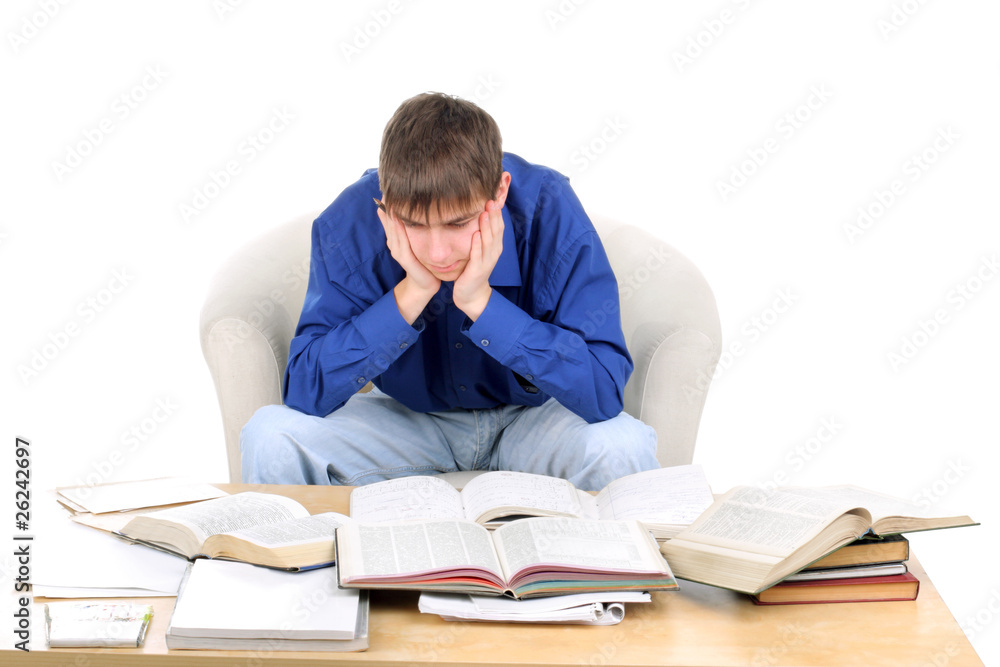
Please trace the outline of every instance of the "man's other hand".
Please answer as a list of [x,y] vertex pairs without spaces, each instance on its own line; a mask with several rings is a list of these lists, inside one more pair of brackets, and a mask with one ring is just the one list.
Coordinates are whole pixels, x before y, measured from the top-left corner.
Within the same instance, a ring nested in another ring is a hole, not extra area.
[[470,258],[465,268],[454,284],[454,304],[474,322],[481,315],[487,304],[492,293],[488,280],[501,254],[504,224],[500,204],[494,200],[486,203],[486,210],[478,216],[479,230],[472,235]]

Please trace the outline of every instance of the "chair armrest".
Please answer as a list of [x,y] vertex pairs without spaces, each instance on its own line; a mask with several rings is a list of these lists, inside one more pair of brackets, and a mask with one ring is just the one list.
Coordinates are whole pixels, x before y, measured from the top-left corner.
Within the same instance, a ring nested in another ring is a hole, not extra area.
[[619,283],[622,325],[635,368],[625,390],[625,411],[654,428],[658,437],[657,457],[662,467],[691,463],[705,399],[722,347],[720,322],[715,298],[705,278],[691,261],[670,245],[631,225],[622,225],[597,217],[594,222],[602,238]]
[[220,405],[231,482],[241,482],[239,440],[240,430],[257,409],[265,405],[282,403],[282,384],[290,342],[300,314],[308,280],[310,232],[312,222],[318,214],[307,214],[269,231],[241,248],[218,271],[210,284],[200,317],[200,331],[203,354],[212,375]]

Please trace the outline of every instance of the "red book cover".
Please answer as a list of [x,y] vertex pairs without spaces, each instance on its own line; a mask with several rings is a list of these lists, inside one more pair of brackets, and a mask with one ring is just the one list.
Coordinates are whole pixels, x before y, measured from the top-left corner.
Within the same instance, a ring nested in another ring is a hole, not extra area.
[[750,597],[757,604],[793,604],[876,601],[901,601],[916,600],[919,588],[919,580],[910,572],[897,575],[779,583]]

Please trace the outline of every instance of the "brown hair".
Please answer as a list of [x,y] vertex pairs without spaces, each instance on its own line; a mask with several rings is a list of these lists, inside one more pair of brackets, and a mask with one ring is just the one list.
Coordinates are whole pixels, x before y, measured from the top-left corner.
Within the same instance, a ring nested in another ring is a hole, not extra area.
[[428,219],[432,201],[440,214],[442,205],[465,212],[485,200],[493,199],[502,176],[502,144],[499,129],[493,118],[474,103],[441,93],[422,93],[403,102],[386,125],[382,139],[379,161],[379,182],[386,208],[411,219]]

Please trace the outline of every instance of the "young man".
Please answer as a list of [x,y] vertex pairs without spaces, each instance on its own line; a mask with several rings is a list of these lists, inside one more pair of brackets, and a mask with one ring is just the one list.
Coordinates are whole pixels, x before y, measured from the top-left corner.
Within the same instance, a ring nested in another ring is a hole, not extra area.
[[[472,103],[441,94],[422,94],[403,102],[384,129],[378,171],[369,170],[330,205],[313,224],[310,279],[301,317],[290,350],[284,385],[284,406],[262,407],[241,431],[243,481],[256,483],[360,485],[399,476],[479,469],[524,471],[566,478],[582,489],[595,491],[619,476],[657,467],[655,431],[622,411],[624,386],[633,368],[620,326],[617,283],[597,234],[564,176],[501,151],[501,135],[492,117]],[[375,387],[370,393],[356,393],[371,380]]]

